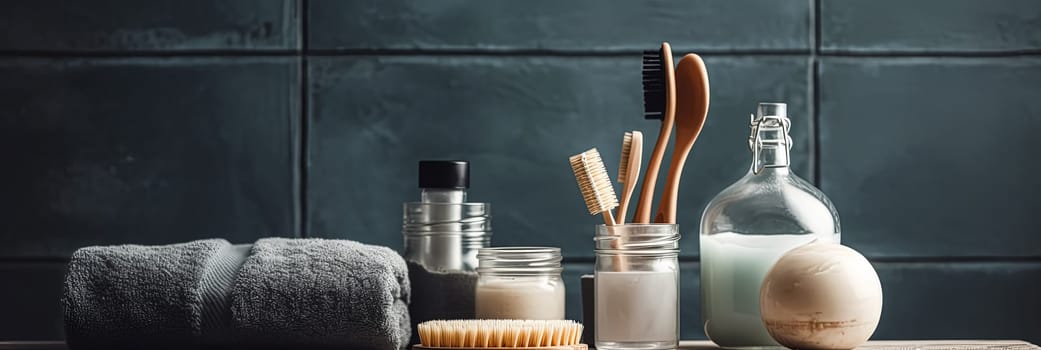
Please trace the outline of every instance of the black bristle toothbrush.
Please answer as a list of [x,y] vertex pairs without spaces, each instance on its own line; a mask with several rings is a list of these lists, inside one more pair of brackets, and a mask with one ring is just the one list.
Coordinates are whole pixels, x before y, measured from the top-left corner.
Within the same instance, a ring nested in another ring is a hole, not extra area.
[[671,135],[675,118],[676,102],[676,93],[674,69],[671,46],[667,42],[663,42],[660,49],[656,51],[643,51],[642,76],[644,107],[644,115],[646,119],[657,119],[662,121],[660,131],[648,164],[636,209],[635,216],[631,223],[650,223],[652,205],[656,182],[667,145]]

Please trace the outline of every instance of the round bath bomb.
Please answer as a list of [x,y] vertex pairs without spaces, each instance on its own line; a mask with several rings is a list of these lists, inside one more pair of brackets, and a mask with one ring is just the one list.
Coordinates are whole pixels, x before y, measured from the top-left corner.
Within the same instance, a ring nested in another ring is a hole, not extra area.
[[794,249],[783,255],[766,275],[760,291],[760,305],[763,322],[771,336],[779,343],[790,348],[805,349],[853,349],[869,339],[878,324],[882,307],[882,290],[878,275],[866,258],[854,250],[839,244],[816,242]]

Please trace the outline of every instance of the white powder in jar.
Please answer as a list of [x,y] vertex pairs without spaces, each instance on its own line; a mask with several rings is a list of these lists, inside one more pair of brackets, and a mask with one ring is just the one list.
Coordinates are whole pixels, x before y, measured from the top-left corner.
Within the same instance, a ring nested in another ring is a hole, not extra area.
[[603,342],[622,343],[645,342],[667,343],[676,342],[678,337],[678,271],[598,272],[595,277],[595,308],[596,312],[595,331],[598,343]]

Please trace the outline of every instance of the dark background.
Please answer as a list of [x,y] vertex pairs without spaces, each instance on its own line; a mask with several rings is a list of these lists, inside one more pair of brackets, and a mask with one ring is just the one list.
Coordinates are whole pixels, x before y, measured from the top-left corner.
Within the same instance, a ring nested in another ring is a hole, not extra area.
[[15,1],[0,4],[0,240],[0,340],[41,340],[62,338],[59,298],[66,259],[79,246],[125,243],[164,244],[216,236],[243,243],[267,236],[346,238],[400,248],[401,202],[418,198],[415,168],[418,159],[457,158],[473,162],[472,200],[493,202],[495,245],[557,245],[565,248],[570,318],[579,317],[577,276],[591,271],[594,217],[586,215],[566,158],[590,147],[599,147],[613,174],[623,130],[640,129],[652,140],[659,124],[641,118],[640,52],[668,39],[679,54],[694,51],[706,57],[713,91],[709,120],[684,173],[679,219],[682,231],[682,337],[700,339],[697,224],[706,201],[747,170],[747,119],[758,101],[787,101],[793,119],[794,169],[829,194],[842,216],[844,242],[872,259],[883,281],[886,307],[875,338],[1019,338],[1041,343],[1041,194],[1036,133],[1041,132],[1041,0],[943,0],[449,1],[391,0],[375,1],[181,0]]

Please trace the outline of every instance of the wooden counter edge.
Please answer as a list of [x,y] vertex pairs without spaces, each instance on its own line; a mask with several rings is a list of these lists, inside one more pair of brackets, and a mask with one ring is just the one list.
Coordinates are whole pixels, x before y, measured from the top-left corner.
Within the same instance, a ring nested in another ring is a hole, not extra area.
[[[1041,349],[1041,347],[1024,341],[1012,340],[880,340],[878,341],[869,341],[862,349],[869,349],[876,346],[971,346],[975,345],[982,346],[1026,346]],[[27,342],[9,341],[0,341],[0,350],[62,350],[66,349],[64,342],[46,341],[31,341]],[[713,350],[718,349],[712,342],[705,340],[696,340],[692,341],[680,341],[680,349],[690,350],[709,349]]]

